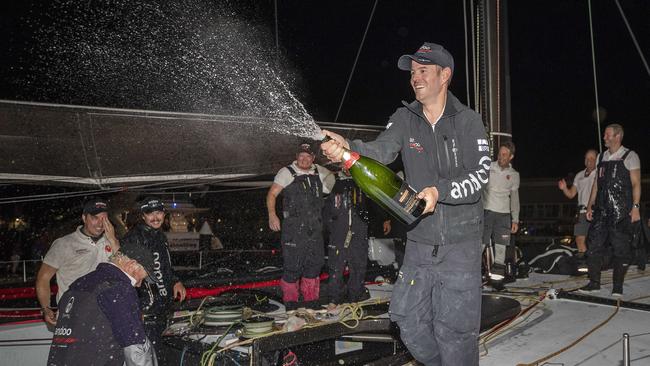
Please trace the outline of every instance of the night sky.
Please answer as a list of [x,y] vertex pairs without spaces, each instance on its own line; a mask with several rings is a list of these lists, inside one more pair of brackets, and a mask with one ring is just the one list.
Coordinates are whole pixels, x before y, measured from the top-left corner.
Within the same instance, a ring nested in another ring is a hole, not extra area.
[[[4,1],[0,7],[1,56],[0,73],[0,98],[5,99],[175,111],[249,113],[259,98],[242,101],[242,95],[252,95],[258,86],[260,66],[278,67],[275,71],[315,120],[333,122],[375,1],[318,1],[278,0],[278,36],[281,54],[275,54],[274,1],[221,1],[140,2],[118,1]],[[514,165],[524,177],[560,177],[583,168],[582,156],[586,149],[599,147],[593,113],[595,106],[587,1],[509,1],[510,52],[513,132],[517,150]],[[460,100],[466,103],[466,92],[463,14],[462,1],[380,1],[377,6],[351,84],[337,122],[383,125],[402,100],[412,100],[407,73],[396,69],[398,56],[413,52],[425,41],[441,43],[455,56],[456,70],[451,89]],[[604,124],[618,122],[626,128],[625,145],[637,151],[642,159],[642,173],[648,172],[650,79],[614,2],[592,0],[598,84],[600,104],[607,112]],[[646,58],[650,58],[650,2],[643,0],[620,0],[622,6]],[[263,104],[254,113],[277,107]],[[241,89],[231,95],[228,86]]]

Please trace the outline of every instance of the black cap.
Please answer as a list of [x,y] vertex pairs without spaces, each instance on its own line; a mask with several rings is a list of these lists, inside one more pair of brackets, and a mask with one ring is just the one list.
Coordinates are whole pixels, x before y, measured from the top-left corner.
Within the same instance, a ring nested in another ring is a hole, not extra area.
[[315,154],[312,149],[310,144],[306,143],[304,143],[299,146],[297,153],[297,154],[304,153],[302,152],[307,153],[312,155],[316,155]]
[[398,63],[398,68],[402,70],[409,71],[411,70],[411,61],[415,61],[417,63],[427,65],[438,65],[444,68],[449,66],[453,75],[454,67],[454,61],[453,56],[442,46],[434,43],[426,42],[412,55],[404,55],[399,58]]
[[163,202],[159,198],[155,197],[147,197],[141,202],[140,206],[140,210],[144,213],[150,213],[156,211],[164,211],[165,208]]
[[121,246],[120,251],[125,255],[131,259],[136,260],[139,264],[143,266],[146,271],[151,279],[155,281],[154,272],[154,260],[152,252],[144,247],[136,243]]
[[97,214],[108,211],[108,206],[106,202],[106,201],[99,199],[92,199],[85,202],[83,208],[83,214],[97,215]]

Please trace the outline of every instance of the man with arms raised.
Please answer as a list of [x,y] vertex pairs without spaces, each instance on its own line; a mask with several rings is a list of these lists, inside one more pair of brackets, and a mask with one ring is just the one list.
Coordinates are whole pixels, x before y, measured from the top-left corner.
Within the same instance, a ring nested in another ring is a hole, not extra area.
[[419,192],[418,197],[426,201],[425,214],[409,228],[405,257],[392,293],[390,315],[400,328],[401,337],[411,354],[424,365],[467,366],[478,366],[478,336],[480,321],[481,289],[480,256],[483,211],[481,201],[481,193],[488,181],[490,164],[487,137],[479,115],[461,103],[448,89],[454,69],[453,56],[439,44],[425,43],[413,54],[400,57],[397,67],[410,72],[410,83],[415,94],[415,101],[400,108],[393,114],[385,131],[373,142],[348,141],[330,131],[322,131],[334,139],[320,145],[326,155],[334,161],[340,161],[345,147],[388,164],[401,152],[408,184]]
[[578,219],[574,227],[574,233],[576,244],[578,251],[578,259],[582,260],[587,250],[586,241],[586,237],[589,227],[589,223],[586,218],[587,206],[595,177],[596,161],[598,154],[596,150],[590,149],[585,154],[584,161],[585,169],[577,173],[574,178],[573,183],[569,188],[565,179],[558,180],[558,187],[564,194],[567,198],[571,199],[578,195]]
[[104,200],[98,199],[91,199],[84,204],[82,216],[83,225],[78,227],[76,231],[54,241],[44,258],[36,279],[36,288],[37,298],[42,309],[45,321],[53,326],[56,321],[56,313],[50,307],[51,290],[50,283],[52,277],[56,275],[58,290],[56,298],[57,303],[63,294],[76,279],[94,270],[99,263],[107,262],[110,255],[119,249],[119,243],[115,236],[114,228],[107,216],[108,206]]

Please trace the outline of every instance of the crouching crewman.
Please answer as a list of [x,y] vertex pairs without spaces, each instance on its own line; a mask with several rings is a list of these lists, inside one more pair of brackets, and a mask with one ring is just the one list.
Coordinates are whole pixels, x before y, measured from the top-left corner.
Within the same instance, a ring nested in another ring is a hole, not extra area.
[[143,280],[153,273],[153,257],[150,251],[138,246],[131,246],[113,254],[107,263],[100,263],[94,271],[74,281],[59,301],[59,312],[48,360],[48,366],[80,365],[151,366],[158,365],[152,345],[145,334],[136,287],[140,286]]

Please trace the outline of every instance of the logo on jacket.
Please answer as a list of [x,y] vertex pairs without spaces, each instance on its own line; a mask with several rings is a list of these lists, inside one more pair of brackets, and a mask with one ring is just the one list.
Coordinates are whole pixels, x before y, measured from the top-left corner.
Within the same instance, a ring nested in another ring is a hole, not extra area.
[[478,139],[477,142],[478,147],[478,151],[488,151],[489,149],[489,145],[487,139]]
[[69,314],[73,307],[73,306],[75,299],[74,297],[70,297],[70,299],[67,304],[64,311],[67,314]]
[[413,138],[409,138],[409,148],[415,150],[419,153],[423,152],[424,150],[424,149],[419,142],[418,142]]

